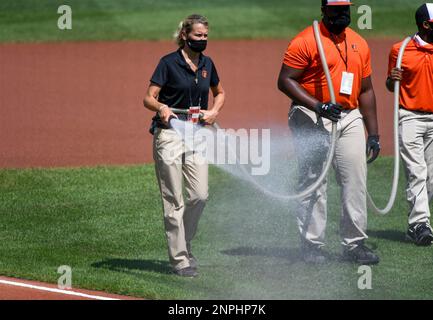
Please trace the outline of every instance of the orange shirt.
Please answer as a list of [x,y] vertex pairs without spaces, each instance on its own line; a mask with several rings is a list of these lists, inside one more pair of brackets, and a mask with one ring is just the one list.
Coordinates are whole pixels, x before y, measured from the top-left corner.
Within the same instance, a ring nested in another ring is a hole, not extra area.
[[[403,74],[403,79],[401,82],[400,101],[400,105],[409,110],[428,112],[433,113],[433,44],[424,43],[420,38],[414,38],[409,43],[405,51],[402,62]],[[396,65],[399,49],[401,48],[402,42],[393,45],[389,58],[389,74]]]
[[[358,99],[361,92],[361,85],[362,79],[369,77],[372,73],[371,66],[371,59],[370,50],[366,41],[359,35],[348,27],[341,35],[337,36],[333,35],[335,42],[331,39],[331,34],[321,22],[320,27],[321,37],[336,96],[336,101],[346,109],[356,109],[359,105]],[[302,76],[298,81],[303,88],[311,95],[320,101],[327,102],[331,101],[325,74],[323,69],[314,35],[313,27],[311,25],[295,37],[289,44],[284,57],[284,64],[293,68],[305,70]],[[345,71],[354,74],[354,79],[352,93],[351,95],[340,93],[342,76]],[[347,44],[347,56],[346,52],[345,39]],[[345,62],[347,58],[347,71]]]

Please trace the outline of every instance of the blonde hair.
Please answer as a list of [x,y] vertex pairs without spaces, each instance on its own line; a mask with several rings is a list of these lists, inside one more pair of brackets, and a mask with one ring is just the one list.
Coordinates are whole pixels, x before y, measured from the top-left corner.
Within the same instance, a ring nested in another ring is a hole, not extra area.
[[182,39],[182,32],[184,32],[188,35],[192,30],[194,24],[202,24],[208,28],[209,24],[207,18],[201,15],[197,14],[192,14],[185,19],[179,23],[178,29],[175,31],[174,35],[174,39],[179,47],[182,48],[185,46],[185,40]]

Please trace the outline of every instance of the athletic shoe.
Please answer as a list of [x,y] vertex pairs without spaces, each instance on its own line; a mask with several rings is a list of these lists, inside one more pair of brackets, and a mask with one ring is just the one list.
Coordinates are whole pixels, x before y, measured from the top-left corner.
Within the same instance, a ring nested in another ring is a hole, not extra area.
[[312,264],[322,264],[326,262],[328,260],[326,252],[321,248],[317,246],[309,245],[302,247],[302,258],[305,263]]
[[177,270],[174,270],[174,274],[175,274],[182,277],[186,277],[193,278],[198,276],[198,274],[197,270],[189,266],[185,268]]
[[191,268],[197,270],[198,266],[198,262],[196,258],[190,253],[188,256],[189,256],[189,260],[190,266]]
[[344,249],[343,255],[343,259],[352,262],[362,265],[369,265],[378,264],[380,260],[378,256],[370,249],[366,246],[365,245],[363,241],[359,241],[356,247],[351,249],[347,248]]
[[429,246],[432,244],[433,238],[433,233],[431,228],[428,223],[419,223],[411,226],[409,226],[406,236],[406,239],[413,242],[414,243],[419,246]]

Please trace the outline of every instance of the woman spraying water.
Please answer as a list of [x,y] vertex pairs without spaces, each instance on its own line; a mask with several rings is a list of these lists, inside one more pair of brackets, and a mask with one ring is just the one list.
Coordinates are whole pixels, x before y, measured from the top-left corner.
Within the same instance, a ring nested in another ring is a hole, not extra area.
[[[208,34],[208,22],[205,17],[198,15],[191,15],[182,22],[176,36],[178,50],[162,58],[152,77],[144,102],[144,106],[158,114],[154,117],[151,131],[154,135],[153,152],[156,174],[159,185],[163,205],[165,230],[168,244],[168,250],[170,262],[176,275],[188,277],[194,277],[198,275],[197,260],[192,253],[192,241],[195,235],[200,217],[204,209],[208,195],[208,166],[206,161],[191,153],[185,152],[184,140],[169,125],[170,119],[177,118],[181,121],[187,121],[189,116],[181,114],[176,115],[169,107],[188,110],[192,107],[199,107],[203,116],[203,121],[213,124],[224,104],[225,96],[215,66],[210,58],[201,53],[206,49]],[[214,101],[212,109],[208,110],[208,100],[209,90],[213,93]],[[186,202],[183,197],[183,183],[186,190]]]

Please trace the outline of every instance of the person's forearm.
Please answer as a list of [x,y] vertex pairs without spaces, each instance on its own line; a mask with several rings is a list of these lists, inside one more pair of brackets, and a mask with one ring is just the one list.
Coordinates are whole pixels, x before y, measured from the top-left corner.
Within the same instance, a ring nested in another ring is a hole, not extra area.
[[359,98],[360,106],[360,111],[363,116],[364,122],[369,136],[370,135],[379,135],[378,126],[377,116],[376,99],[375,94],[373,90],[368,90],[360,94]]
[[294,101],[294,102],[306,107],[311,110],[315,111],[315,106],[320,102],[309,94],[308,94],[304,88],[296,81],[287,77],[286,79],[278,81],[278,87],[280,91],[281,91]]
[[159,112],[165,105],[161,103],[154,97],[150,95],[148,95],[144,98],[143,102],[144,106],[145,107],[150,110],[155,112]]
[[219,93],[214,97],[213,107],[209,110],[211,111],[213,111],[218,114],[219,114],[224,105],[225,101],[225,93],[223,92]]

